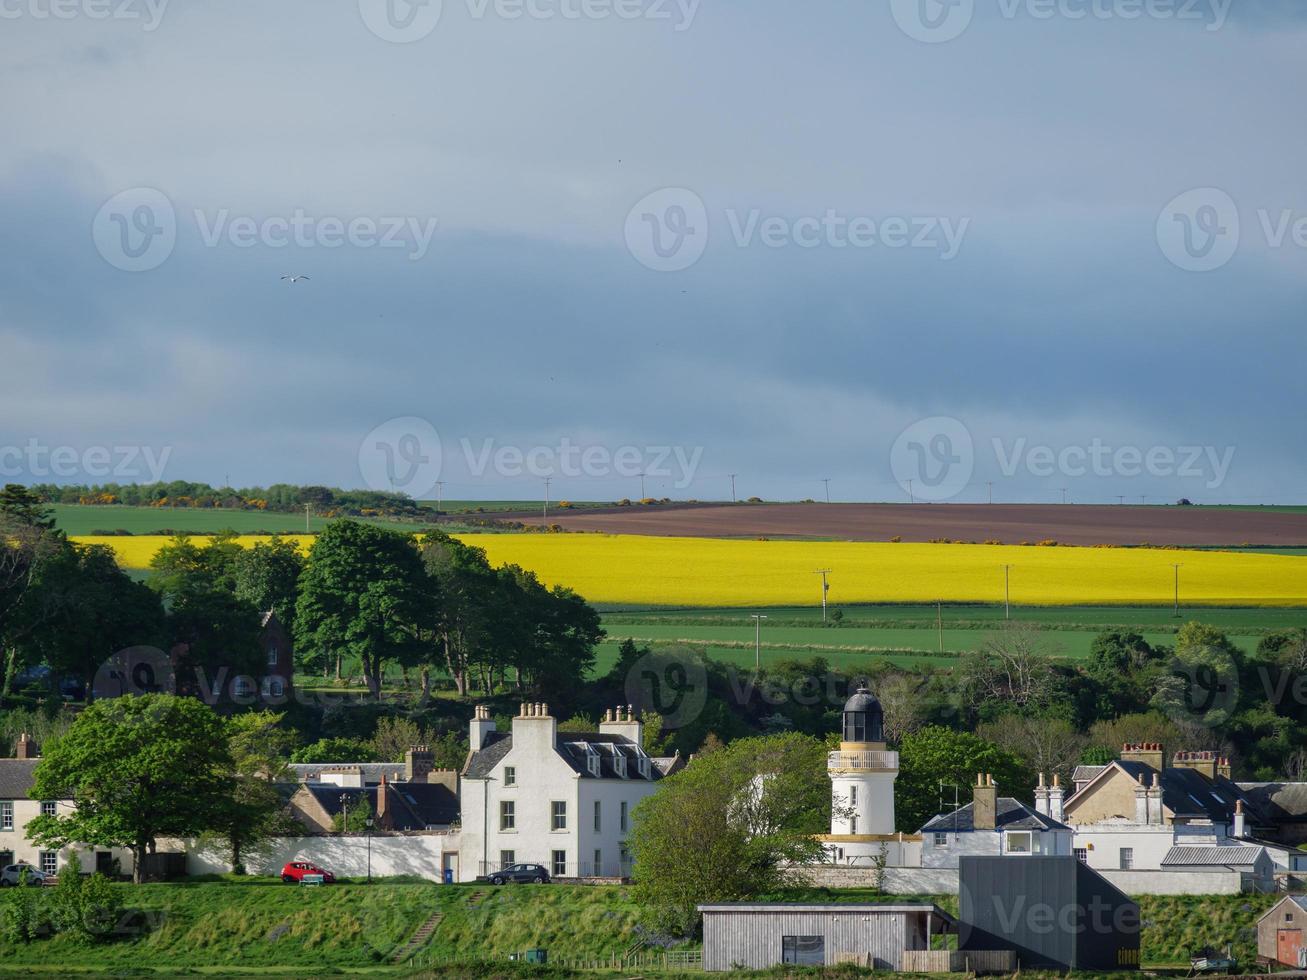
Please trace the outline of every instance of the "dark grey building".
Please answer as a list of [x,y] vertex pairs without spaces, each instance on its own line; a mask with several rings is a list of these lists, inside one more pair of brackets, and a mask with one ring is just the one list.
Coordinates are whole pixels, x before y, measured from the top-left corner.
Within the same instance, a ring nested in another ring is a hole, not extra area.
[[1012,950],[1017,955],[1017,968],[1036,969],[1116,971],[1139,968],[1140,922],[1138,906],[1095,871],[1073,857],[1033,856],[1019,860],[987,856],[963,856],[960,862],[959,931],[959,950]]
[[707,970],[764,969],[783,964],[826,965],[849,962],[880,969],[901,970],[904,951],[930,949],[930,936],[954,930],[955,920],[934,904],[742,904],[700,905],[704,920],[703,968]]

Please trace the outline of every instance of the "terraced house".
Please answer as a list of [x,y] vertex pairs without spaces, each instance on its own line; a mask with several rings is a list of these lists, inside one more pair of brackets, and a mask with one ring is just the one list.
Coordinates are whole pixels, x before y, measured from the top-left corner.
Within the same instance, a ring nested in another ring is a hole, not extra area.
[[0,759],[0,868],[17,863],[28,864],[48,874],[57,874],[66,864],[72,853],[76,851],[84,873],[97,870],[107,873],[118,870],[125,874],[132,872],[131,852],[120,848],[68,847],[58,850],[41,848],[26,837],[27,825],[38,815],[68,815],[73,809],[73,800],[43,800],[31,795],[35,771],[39,762],[38,745],[25,733],[19,736],[16,748],[16,757]]
[[509,732],[499,732],[485,707],[479,705],[470,724],[470,752],[462,773],[460,798],[462,822],[459,880],[468,880],[515,863],[541,863],[555,877],[581,878],[618,877],[630,874],[631,862],[626,846],[634,806],[656,790],[658,781],[681,766],[680,757],[652,758],[642,748],[643,726],[629,706],[608,711],[597,733],[561,733],[546,704],[522,704]]

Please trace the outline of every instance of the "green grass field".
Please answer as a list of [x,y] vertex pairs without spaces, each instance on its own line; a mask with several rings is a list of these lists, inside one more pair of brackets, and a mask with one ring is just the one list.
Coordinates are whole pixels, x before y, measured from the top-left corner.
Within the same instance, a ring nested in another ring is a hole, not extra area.
[[[51,506],[59,528],[71,536],[91,535],[96,533],[126,531],[134,535],[150,535],[166,529],[200,534],[231,530],[244,534],[263,532],[304,534],[306,529],[305,515],[301,514],[217,509],[134,507],[117,505],[78,505],[56,504]],[[424,522],[382,519],[356,518],[367,523],[400,530],[419,530],[432,526]],[[441,520],[441,528],[451,532],[482,530],[459,520],[459,511],[454,517]],[[321,532],[332,521],[311,515],[308,522],[309,533]]]
[[[546,948],[552,961],[611,960],[639,941],[643,912],[628,888],[615,886],[457,886],[381,881],[371,885],[355,882],[317,889],[283,885],[271,878],[118,886],[128,907],[145,911],[144,929],[103,943],[83,944],[66,935],[14,946],[0,942],[0,975],[107,974],[111,975],[318,976],[331,973],[402,976],[428,970],[431,976],[576,976],[568,969],[518,970],[507,957],[530,948]],[[1186,965],[1190,950],[1206,945],[1222,947],[1228,942],[1243,965],[1249,967],[1255,954],[1254,921],[1278,896],[1232,895],[1207,897],[1141,897],[1145,965]],[[766,900],[834,902],[905,901],[904,897],[879,896],[870,889],[793,889]],[[405,966],[392,964],[393,953],[435,912],[444,916],[429,942]],[[957,896],[926,896],[952,913],[957,913]],[[629,969],[586,972],[587,976],[632,976]],[[664,973],[644,966],[638,973]]]
[[[823,627],[819,608],[767,608],[761,632],[762,660],[825,658],[833,665],[850,666],[881,658],[904,666],[923,665],[946,666],[962,654],[976,650],[1005,625],[1003,606],[949,605],[942,606],[846,606],[842,625]],[[1012,621],[1038,627],[1049,656],[1077,659],[1087,656],[1096,633],[1112,628],[1128,628],[1140,632],[1150,644],[1169,644],[1178,625],[1193,620],[1221,627],[1244,651],[1252,652],[1266,630],[1307,625],[1307,609],[1182,609],[1178,620],[1171,607],[1013,607]],[[754,610],[713,609],[606,612],[602,620],[609,639],[598,650],[597,673],[604,673],[616,660],[618,643],[629,637],[640,645],[688,644],[705,648],[707,657],[740,666],[753,666],[755,654]]]

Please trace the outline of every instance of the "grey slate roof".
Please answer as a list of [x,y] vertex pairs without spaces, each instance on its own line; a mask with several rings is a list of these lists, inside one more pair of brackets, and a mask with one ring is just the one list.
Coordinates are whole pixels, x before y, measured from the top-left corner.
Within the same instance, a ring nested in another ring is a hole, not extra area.
[[12,800],[19,799],[27,799],[34,780],[34,771],[40,759],[19,759],[5,758],[0,760],[0,799]]
[[[644,779],[657,780],[666,774],[656,761],[647,756],[640,747],[623,736],[604,733],[580,733],[567,732],[556,735],[555,751],[581,778],[620,778],[615,761],[619,757],[625,760],[626,778],[634,780]],[[465,778],[485,779],[512,749],[512,734],[493,732],[488,734],[484,747],[479,751],[471,753],[462,773]],[[591,749],[599,756],[599,776],[595,776],[588,764],[589,753],[586,749]],[[648,777],[643,776],[639,769],[639,759],[648,759],[650,763]],[[669,760],[669,768],[674,768],[674,760]]]
[[[1255,801],[1234,782],[1220,775],[1211,781],[1194,769],[1168,766],[1160,772],[1163,805],[1179,817],[1198,817],[1226,823],[1232,822],[1236,802],[1242,799],[1251,822],[1264,822],[1262,811]],[[1158,771],[1148,764],[1132,760],[1117,760],[1104,768],[1118,767],[1136,781],[1142,776],[1146,784],[1150,785]],[[1068,800],[1075,799],[1083,790],[1072,795]]]
[[[445,826],[457,822],[459,815],[458,798],[444,784],[402,783],[388,783],[392,791],[388,799],[387,829],[402,831],[423,830],[430,826]],[[365,795],[371,812],[376,815],[379,786],[341,788],[333,784],[309,783],[304,786],[329,815],[334,818],[342,812],[341,796],[345,796],[351,809],[356,806]]]
[[1251,846],[1175,846],[1170,848],[1161,862],[1161,867],[1186,866],[1225,867],[1241,867],[1252,868],[1260,856],[1265,853],[1263,848]]
[[1241,782],[1236,784],[1239,788],[1267,819],[1273,822],[1292,822],[1307,819],[1307,782]]
[[[1068,826],[1048,816],[1041,814],[1017,800],[1009,797],[1000,797],[997,801],[995,827],[1002,830],[1070,830]],[[974,803],[970,803],[949,814],[936,815],[921,828],[921,832],[974,832],[973,817]]]
[[1088,782],[1100,774],[1107,767],[1104,765],[1078,765],[1073,769],[1072,780],[1073,784],[1080,784]]

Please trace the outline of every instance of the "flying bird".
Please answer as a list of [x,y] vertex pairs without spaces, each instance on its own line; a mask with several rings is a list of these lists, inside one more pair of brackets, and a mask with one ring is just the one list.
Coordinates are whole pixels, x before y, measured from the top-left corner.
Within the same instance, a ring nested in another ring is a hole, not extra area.
[[283,281],[287,281],[293,284],[300,281],[309,281],[310,277],[303,275],[285,275],[279,278]]

